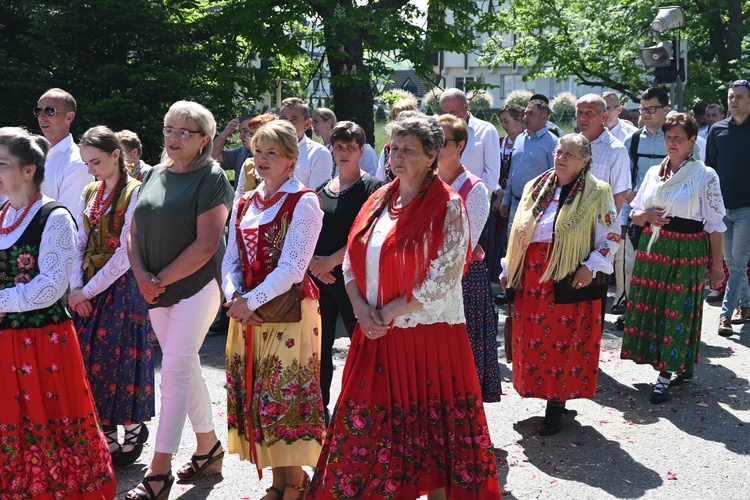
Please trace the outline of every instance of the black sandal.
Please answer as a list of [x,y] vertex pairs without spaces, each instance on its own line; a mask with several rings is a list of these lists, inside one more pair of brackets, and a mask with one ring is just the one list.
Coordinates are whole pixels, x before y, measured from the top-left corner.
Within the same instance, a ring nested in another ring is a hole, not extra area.
[[123,451],[121,450],[117,457],[113,457],[113,464],[118,467],[126,467],[136,462],[142,453],[144,445],[149,436],[149,430],[142,422],[139,426],[131,430],[125,430],[125,437],[123,445],[132,445],[135,447],[129,451]]
[[102,431],[107,441],[108,447],[112,444],[116,444],[117,446],[115,450],[109,452],[112,458],[113,464],[122,452],[122,447],[118,441],[117,428],[116,426],[108,426],[102,425]]
[[283,498],[283,491],[273,486],[270,486],[270,487],[266,489],[266,493],[270,493],[272,492],[277,495],[276,496],[276,500],[282,500]]
[[[168,499],[172,487],[174,482],[174,478],[170,470],[168,473],[160,475],[154,475],[145,477],[139,485],[143,487],[143,489],[135,488],[128,492],[126,498],[130,500],[151,500]],[[150,483],[155,483],[158,482],[164,482],[158,493],[155,493]]]
[[550,436],[559,433],[563,427],[564,416],[568,413],[564,403],[554,403],[548,402],[544,418],[540,424],[538,432],[539,436]]
[[668,399],[668,390],[671,384],[672,383],[662,383],[658,379],[653,388],[649,401],[653,404],[660,404],[666,402]]
[[670,386],[678,386],[685,382],[693,379],[694,375],[693,371],[683,371],[676,376],[670,383]]
[[[190,482],[198,479],[204,476],[217,474],[221,474],[224,455],[224,451],[214,456],[214,454],[222,444],[218,440],[208,454],[202,455],[193,455],[190,461],[183,466],[184,472],[177,470],[177,477],[182,481]],[[202,465],[198,465],[200,461],[204,461]]]

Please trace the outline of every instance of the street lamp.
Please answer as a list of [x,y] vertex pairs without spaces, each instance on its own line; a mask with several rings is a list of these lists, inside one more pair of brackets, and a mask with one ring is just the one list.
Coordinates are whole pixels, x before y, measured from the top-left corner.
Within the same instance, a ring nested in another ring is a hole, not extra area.
[[671,41],[660,41],[659,34],[684,27],[686,21],[684,11],[679,7],[675,6],[659,7],[657,14],[651,24],[652,35],[656,45],[642,48],[641,56],[645,68],[654,68],[655,81],[661,83],[674,83],[677,96],[678,110],[683,111],[683,85],[686,79],[686,60],[687,46],[686,41],[680,39],[678,34],[673,36]]

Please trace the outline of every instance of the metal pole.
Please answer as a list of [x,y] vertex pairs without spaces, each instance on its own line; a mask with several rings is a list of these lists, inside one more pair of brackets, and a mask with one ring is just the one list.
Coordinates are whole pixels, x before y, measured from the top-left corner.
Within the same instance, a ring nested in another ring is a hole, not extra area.
[[684,112],[683,93],[683,85],[682,78],[678,75],[676,83],[676,92],[677,108],[679,112]]

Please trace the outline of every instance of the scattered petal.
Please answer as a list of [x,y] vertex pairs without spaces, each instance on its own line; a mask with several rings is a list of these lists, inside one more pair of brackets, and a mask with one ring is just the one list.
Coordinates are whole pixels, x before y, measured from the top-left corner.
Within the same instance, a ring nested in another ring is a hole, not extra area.
[[677,475],[675,472],[669,471],[667,473],[667,479],[670,480],[678,480]]

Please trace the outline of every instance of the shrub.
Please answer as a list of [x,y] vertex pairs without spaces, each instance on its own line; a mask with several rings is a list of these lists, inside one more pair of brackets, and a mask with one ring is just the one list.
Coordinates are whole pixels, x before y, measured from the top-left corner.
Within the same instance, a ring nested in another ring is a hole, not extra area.
[[490,123],[491,123],[497,127],[499,127],[501,126],[501,122],[498,114],[497,113],[493,113],[490,118]]
[[388,117],[384,109],[381,105],[378,105],[378,106],[375,113],[375,122],[378,123],[384,123],[386,122]]
[[480,108],[475,111],[477,112],[472,112],[473,116],[474,116],[478,119],[485,120],[485,114],[483,108]]
[[438,87],[434,87],[426,93],[423,100],[428,109],[436,110],[440,109],[439,103],[440,97],[444,91]]
[[432,104],[428,104],[426,109],[425,112],[426,115],[431,116],[435,114],[435,112],[432,106]]
[[401,89],[394,89],[383,92],[381,95],[380,93],[379,99],[387,103],[391,107],[397,102],[403,100],[411,99],[416,101],[416,97],[411,92]]
[[520,106],[525,109],[527,107],[533,92],[526,90],[514,90],[507,94],[505,101],[505,104],[515,104]]
[[577,97],[573,94],[569,92],[561,92],[554,97],[550,103],[551,110],[558,122],[571,123],[575,116]]
[[470,103],[470,110],[472,114],[477,115],[479,111],[494,106],[494,99],[490,92],[484,89],[480,89],[478,90],[469,92],[467,96]]

